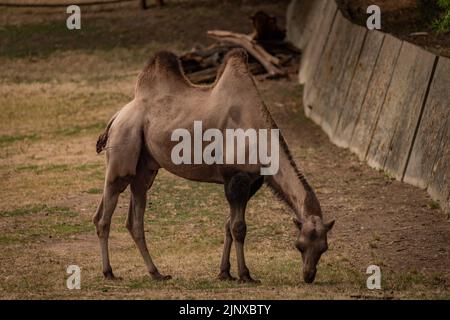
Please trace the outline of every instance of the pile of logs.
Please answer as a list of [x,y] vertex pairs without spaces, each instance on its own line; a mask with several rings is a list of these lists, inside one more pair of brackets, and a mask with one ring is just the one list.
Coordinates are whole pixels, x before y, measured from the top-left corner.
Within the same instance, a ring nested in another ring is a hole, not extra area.
[[252,18],[253,26],[253,33],[249,35],[220,30],[211,30],[207,32],[208,36],[219,41],[206,48],[200,47],[195,47],[191,51],[184,54],[180,57],[183,67],[188,78],[194,83],[210,83],[214,81],[219,67],[223,59],[227,52],[234,48],[242,47],[249,53],[249,69],[255,75],[262,75],[267,78],[275,78],[286,77],[290,74],[298,71],[300,51],[284,40],[285,36],[285,31],[279,28],[276,23],[276,19],[259,10]]

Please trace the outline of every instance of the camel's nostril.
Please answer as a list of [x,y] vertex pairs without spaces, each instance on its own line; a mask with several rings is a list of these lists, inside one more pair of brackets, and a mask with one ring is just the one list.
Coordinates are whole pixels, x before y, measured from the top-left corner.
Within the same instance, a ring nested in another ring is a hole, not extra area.
[[313,282],[315,278],[316,272],[317,271],[311,271],[313,272],[304,273],[304,279],[305,283],[308,283],[309,284]]

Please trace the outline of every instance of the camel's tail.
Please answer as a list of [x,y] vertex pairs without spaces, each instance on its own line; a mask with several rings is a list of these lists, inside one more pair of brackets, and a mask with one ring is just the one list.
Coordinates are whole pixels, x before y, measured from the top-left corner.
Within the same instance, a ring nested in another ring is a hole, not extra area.
[[96,149],[97,153],[99,153],[105,149],[107,143],[109,131],[112,124],[116,118],[118,114],[117,112],[111,119],[107,125],[106,129],[105,130],[99,137],[96,144]]

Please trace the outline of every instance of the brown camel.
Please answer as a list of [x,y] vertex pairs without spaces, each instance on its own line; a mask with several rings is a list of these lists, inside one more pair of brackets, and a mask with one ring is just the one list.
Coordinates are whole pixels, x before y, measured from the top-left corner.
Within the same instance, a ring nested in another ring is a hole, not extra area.
[[204,128],[230,129],[249,128],[272,130],[277,128],[258,92],[252,76],[248,69],[246,51],[237,49],[230,52],[225,59],[214,84],[210,86],[200,86],[191,84],[184,75],[178,58],[173,53],[163,52],[156,53],[138,77],[134,99],[113,116],[97,143],[97,153],[106,150],[107,167],[103,195],[93,220],[100,242],[104,276],[108,279],[114,279],[108,252],[108,241],[111,219],[121,192],[131,185],[131,197],[126,225],[139,250],[152,277],[161,281],[171,277],[161,275],[151,258],[145,240],[143,224],[147,190],[151,187],[159,169],[163,168],[176,175],[190,180],[223,184],[230,209],[230,214],[225,224],[225,238],[219,278],[223,280],[233,280],[230,271],[230,252],[233,241],[236,249],[239,279],[243,282],[255,282],[246,265],[244,255],[244,241],[246,234],[245,209],[248,201],[260,188],[264,182],[283,200],[292,208],[295,214],[294,222],[298,229],[298,235],[295,244],[303,259],[303,275],[305,282],[311,283],[315,277],[317,264],[322,254],[328,249],[327,232],[333,227],[334,221],[324,223],[320,205],[313,190],[297,167],[283,137],[280,134],[279,169],[275,175],[260,175],[261,164],[174,164],[171,158],[171,151],[176,143],[170,137],[175,129],[184,128],[192,133],[193,121],[202,121]]

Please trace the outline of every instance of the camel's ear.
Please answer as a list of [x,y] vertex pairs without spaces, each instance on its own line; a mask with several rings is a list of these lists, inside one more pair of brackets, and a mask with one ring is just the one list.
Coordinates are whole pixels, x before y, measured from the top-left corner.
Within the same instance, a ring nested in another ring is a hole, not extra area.
[[327,232],[329,232],[333,227],[335,223],[335,220],[333,220],[329,222],[324,224],[324,226]]
[[302,221],[295,217],[294,216],[293,221],[294,223],[299,230],[301,230],[303,225]]

